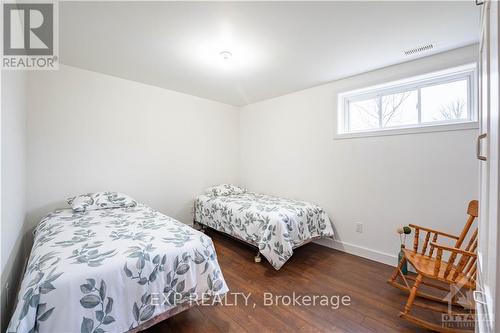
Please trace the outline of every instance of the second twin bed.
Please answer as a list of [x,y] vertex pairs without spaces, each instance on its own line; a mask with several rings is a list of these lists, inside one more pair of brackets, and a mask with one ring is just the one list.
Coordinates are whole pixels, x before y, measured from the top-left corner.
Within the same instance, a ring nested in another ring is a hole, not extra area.
[[319,206],[306,202],[293,200],[252,192],[248,192],[244,189],[233,185],[219,185],[208,189],[205,194],[199,196],[195,201],[194,222],[202,227],[209,227],[229,235],[254,246],[258,247],[257,262],[262,254],[276,270],[280,269],[293,254],[294,249],[311,241],[322,237],[333,238],[334,234],[331,222],[325,211]]

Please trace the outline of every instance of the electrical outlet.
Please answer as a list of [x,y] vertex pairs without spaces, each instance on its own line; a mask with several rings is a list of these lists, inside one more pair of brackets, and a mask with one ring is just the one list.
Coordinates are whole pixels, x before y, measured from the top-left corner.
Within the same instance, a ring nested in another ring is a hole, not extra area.
[[358,233],[362,233],[363,231],[363,224],[361,223],[356,223],[356,232]]

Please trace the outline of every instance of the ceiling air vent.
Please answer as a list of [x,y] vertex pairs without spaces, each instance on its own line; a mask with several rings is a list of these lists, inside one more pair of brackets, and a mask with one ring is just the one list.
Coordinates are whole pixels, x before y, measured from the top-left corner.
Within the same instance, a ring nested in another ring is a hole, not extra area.
[[425,44],[427,45],[422,45],[414,48],[405,50],[403,51],[406,56],[410,56],[419,53],[431,50],[435,47],[434,46],[433,44]]

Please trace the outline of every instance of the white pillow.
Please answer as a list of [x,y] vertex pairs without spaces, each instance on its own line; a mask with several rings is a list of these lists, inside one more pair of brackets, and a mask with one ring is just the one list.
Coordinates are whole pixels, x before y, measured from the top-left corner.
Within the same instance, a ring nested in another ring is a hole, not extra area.
[[96,192],[94,193],[89,193],[77,196],[67,199],[68,204],[70,205],[75,212],[82,212],[91,210],[95,210],[113,208],[117,208],[132,207],[137,205],[137,202],[126,194],[115,192]]
[[205,193],[208,195],[213,196],[225,196],[241,194],[246,192],[247,190],[244,188],[240,187],[230,184],[222,184],[214,186],[213,186],[207,189],[206,189]]

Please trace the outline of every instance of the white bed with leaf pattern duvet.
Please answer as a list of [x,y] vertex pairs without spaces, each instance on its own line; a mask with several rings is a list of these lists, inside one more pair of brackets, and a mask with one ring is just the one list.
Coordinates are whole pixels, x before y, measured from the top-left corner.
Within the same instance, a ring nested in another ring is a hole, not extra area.
[[319,206],[306,202],[293,200],[262,194],[247,191],[243,188],[228,184],[222,184],[208,189],[195,200],[194,207],[195,215],[193,222],[218,230],[252,245],[257,246],[259,250],[259,255],[262,254],[276,270],[280,269],[293,254],[294,249],[312,240],[324,237],[333,238],[334,232],[330,219],[324,210]]
[[56,210],[42,219],[36,227],[34,243],[20,290],[18,302],[7,332],[39,332],[62,333],[79,332],[83,333],[124,332],[143,329],[160,319],[164,319],[204,296],[224,295],[228,290],[218,264],[214,247],[210,238],[186,225],[145,206],[123,198],[121,194],[102,192],[97,197],[75,198],[70,199],[73,209]]

